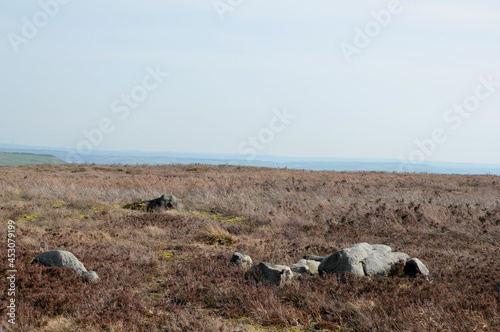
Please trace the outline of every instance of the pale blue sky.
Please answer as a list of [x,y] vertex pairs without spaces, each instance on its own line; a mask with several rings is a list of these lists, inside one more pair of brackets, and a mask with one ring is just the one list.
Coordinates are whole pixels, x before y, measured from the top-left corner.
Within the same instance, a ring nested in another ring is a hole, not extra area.
[[[370,12],[386,9],[391,1],[275,0],[243,0],[220,20],[211,0],[67,1],[55,15],[15,52],[9,40],[13,33],[22,37],[23,17],[31,21],[42,9],[38,1],[4,1],[0,3],[0,79],[1,99],[0,143],[11,143],[76,148],[85,137],[83,131],[98,128],[101,119],[110,118],[115,129],[91,148],[238,154],[251,135],[256,136],[269,125],[275,114],[273,109],[285,109],[296,117],[259,150],[259,154],[298,157],[368,158],[407,158],[425,151],[425,160],[442,161],[499,163],[500,86],[459,122],[444,119],[448,109],[474,95],[482,77],[500,81],[500,2],[492,0],[474,1],[400,1],[402,8],[371,42],[348,62],[341,51],[342,42],[354,45],[355,30],[375,21]],[[110,105],[123,94],[129,94],[148,73],[146,68],[158,66],[171,74],[122,121]],[[448,137],[445,142],[435,144],[430,154],[416,144],[414,140],[426,140],[437,127]]]

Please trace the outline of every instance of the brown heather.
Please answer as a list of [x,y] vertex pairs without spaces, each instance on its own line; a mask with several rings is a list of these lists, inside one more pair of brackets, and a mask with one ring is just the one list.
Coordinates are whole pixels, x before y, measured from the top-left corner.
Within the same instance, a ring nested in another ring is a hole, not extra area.
[[[6,276],[6,221],[15,219],[17,228],[17,331],[414,331],[500,331],[499,307],[500,295],[493,287],[500,282],[500,178],[493,176],[317,172],[224,166],[121,166],[61,165],[61,166],[0,167],[1,273]],[[387,245],[421,259],[431,271],[433,282],[418,278],[395,277],[357,279],[347,274],[347,283],[339,283],[336,276],[311,276],[281,287],[258,285],[244,279],[245,270],[226,266],[233,251],[245,252],[257,263],[261,261],[290,265],[306,254],[326,255],[359,242]],[[53,249],[69,250],[75,254],[89,270],[95,270],[102,279],[95,285],[86,284],[68,270],[30,265],[36,254]],[[157,197],[164,193],[172,193],[181,200],[185,212],[147,212],[122,209],[126,203]],[[1,297],[0,318],[6,320],[7,281],[3,276],[0,280]]]

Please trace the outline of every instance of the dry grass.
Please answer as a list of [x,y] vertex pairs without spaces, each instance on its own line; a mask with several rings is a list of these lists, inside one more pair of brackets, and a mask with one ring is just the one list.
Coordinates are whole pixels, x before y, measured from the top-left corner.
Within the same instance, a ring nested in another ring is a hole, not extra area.
[[[45,165],[0,168],[0,221],[17,221],[18,309],[16,330],[21,331],[238,331],[312,330],[354,331],[500,331],[499,303],[500,294],[493,289],[500,280],[500,178],[493,176],[316,172],[223,166],[137,166]],[[305,254],[325,255],[358,242],[382,243],[421,259],[431,271],[434,282],[402,277],[358,279],[347,276],[347,283],[339,283],[335,276],[312,276],[279,288],[253,284],[244,280],[244,270],[226,266],[232,253],[238,251],[251,255],[255,263],[263,261],[279,264],[293,264]],[[95,270],[103,280],[95,285],[85,284],[68,271],[31,265],[33,258],[41,252],[55,249],[70,250],[91,270]],[[164,193],[173,193],[182,202],[185,213],[132,211],[123,208],[124,204],[158,197]],[[1,227],[0,236],[5,245],[7,227]],[[1,278],[0,289],[6,290],[6,278]],[[1,250],[1,260],[6,263],[6,250]],[[1,263],[0,272],[5,276],[6,264]],[[5,306],[1,306],[0,317],[5,318]],[[2,291],[2,304],[7,295]]]

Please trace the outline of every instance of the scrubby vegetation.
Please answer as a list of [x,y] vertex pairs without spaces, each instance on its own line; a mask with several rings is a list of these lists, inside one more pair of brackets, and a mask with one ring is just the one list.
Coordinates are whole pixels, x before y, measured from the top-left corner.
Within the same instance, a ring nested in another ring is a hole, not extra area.
[[[413,331],[500,331],[499,294],[494,287],[500,280],[500,178],[493,176],[314,172],[226,166],[134,166],[43,165],[0,168],[0,219],[4,226],[9,219],[16,220],[18,286],[17,331]],[[357,278],[347,275],[345,284],[334,276],[313,276],[279,287],[257,285],[244,279],[245,270],[227,266],[232,253],[237,251],[250,255],[256,264],[261,261],[291,265],[307,254],[326,255],[359,242],[379,243],[420,258],[431,271],[432,284],[422,278],[407,278],[396,272],[389,278]],[[72,271],[29,264],[37,254],[52,249],[70,250],[88,269],[98,272],[101,282],[91,285],[75,277]],[[172,193],[182,202],[184,212],[131,210],[123,208],[126,204],[155,198],[164,193]],[[1,227],[0,234],[3,245],[0,260],[6,262],[5,242],[7,227]],[[7,280],[0,278],[1,302],[6,304]],[[5,304],[0,306],[1,320],[5,319]],[[0,272],[4,276],[8,267],[2,262]]]

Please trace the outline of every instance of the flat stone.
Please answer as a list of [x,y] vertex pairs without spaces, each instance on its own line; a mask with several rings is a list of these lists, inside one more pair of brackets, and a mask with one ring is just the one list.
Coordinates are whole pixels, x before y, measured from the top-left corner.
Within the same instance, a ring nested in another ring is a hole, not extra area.
[[328,256],[307,255],[306,254],[303,258],[307,260],[311,260],[315,261],[320,262]]

